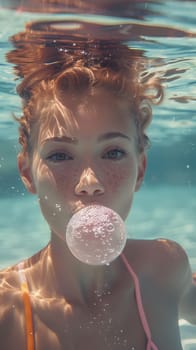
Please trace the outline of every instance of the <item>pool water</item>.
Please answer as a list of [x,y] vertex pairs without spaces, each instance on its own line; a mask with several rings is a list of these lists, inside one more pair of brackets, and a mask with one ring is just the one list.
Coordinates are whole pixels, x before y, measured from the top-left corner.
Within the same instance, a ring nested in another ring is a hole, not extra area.
[[[133,1],[133,6],[123,7],[124,1],[121,2],[122,6],[109,6],[104,8],[104,0],[101,7],[89,9],[66,8],[67,14],[63,13],[63,8],[54,14],[47,14],[46,8],[40,13],[30,12],[22,10],[18,1],[7,2],[11,7],[13,3],[18,10],[5,9],[5,3],[0,0],[0,152],[0,267],[2,268],[33,254],[44,246],[49,241],[49,230],[39,211],[36,197],[28,194],[25,190],[19,178],[17,170],[16,157],[19,148],[17,140],[17,126],[12,117],[12,113],[20,115],[20,101],[15,92],[16,82],[13,78],[12,67],[5,61],[5,53],[11,49],[11,45],[8,41],[9,36],[23,30],[26,23],[30,21],[67,19],[76,23],[81,20],[93,23],[100,23],[108,26],[107,35],[113,35],[118,31],[130,47],[145,50],[145,56],[149,58],[149,69],[156,70],[163,80],[165,89],[165,96],[163,104],[155,108],[153,112],[154,118],[149,130],[152,145],[148,155],[148,168],[145,181],[140,191],[136,193],[133,208],[126,222],[130,237],[148,238],[165,237],[178,241],[186,250],[193,270],[196,271],[196,199],[196,163],[195,159],[196,143],[196,116],[195,112],[196,92],[195,84],[196,52],[196,27],[195,23],[196,3],[192,1],[167,1]],[[196,349],[196,328],[181,320],[180,325],[183,349],[188,350]],[[26,1],[27,7],[31,3]]]

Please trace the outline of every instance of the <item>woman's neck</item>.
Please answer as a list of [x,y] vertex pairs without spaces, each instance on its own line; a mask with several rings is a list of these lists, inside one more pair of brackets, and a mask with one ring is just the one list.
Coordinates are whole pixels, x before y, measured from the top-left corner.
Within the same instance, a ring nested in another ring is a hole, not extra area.
[[121,261],[117,260],[108,266],[105,265],[101,266],[91,266],[80,262],[72,255],[67,246],[56,234],[52,234],[51,238],[51,242],[48,248],[48,271],[54,279],[53,286],[57,286],[58,293],[67,298],[77,300],[79,302],[84,303],[92,299],[93,300],[96,295],[103,295],[111,290],[116,283],[120,274]]

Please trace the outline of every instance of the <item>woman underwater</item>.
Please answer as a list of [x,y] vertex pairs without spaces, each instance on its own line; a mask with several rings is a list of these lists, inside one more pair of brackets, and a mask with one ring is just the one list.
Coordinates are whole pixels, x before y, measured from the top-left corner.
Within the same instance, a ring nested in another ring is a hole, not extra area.
[[122,254],[109,265],[93,266],[79,262],[70,252],[64,239],[66,226],[73,214],[90,204],[99,204],[110,208],[116,212],[125,220],[130,210],[135,192],[139,190],[145,175],[147,159],[146,151],[149,144],[146,129],[151,121],[151,104],[157,104],[162,100],[163,92],[159,81],[156,76],[144,71],[145,61],[141,50],[132,50],[117,42],[77,40],[73,46],[68,40],[53,44],[40,41],[37,46],[31,45],[31,28],[27,26],[26,32],[15,35],[12,39],[15,49],[6,56],[9,62],[14,63],[17,76],[23,79],[17,89],[23,101],[23,115],[18,119],[21,150],[18,156],[18,166],[22,181],[29,192],[37,196],[42,214],[47,222],[51,233],[51,239],[47,246],[32,257],[1,272],[0,344],[2,350],[34,350],[72,350],[76,349],[113,350],[121,349],[144,350],[182,350],[178,324],[179,318],[183,318],[196,325],[196,288],[186,253],[180,245],[167,239],[148,240],[128,239]]

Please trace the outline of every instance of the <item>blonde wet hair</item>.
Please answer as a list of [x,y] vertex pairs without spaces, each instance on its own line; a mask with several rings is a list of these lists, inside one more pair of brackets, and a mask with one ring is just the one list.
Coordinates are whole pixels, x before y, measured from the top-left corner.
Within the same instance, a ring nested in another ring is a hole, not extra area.
[[44,115],[52,113],[63,114],[64,110],[69,108],[69,99],[65,96],[72,96],[72,100],[75,98],[76,103],[81,105],[85,104],[89,96],[93,96],[98,89],[104,89],[117,97],[128,101],[130,108],[130,114],[134,119],[137,130],[138,146],[139,151],[142,151],[149,147],[149,139],[146,133],[146,129],[150,123],[152,118],[152,104],[156,104],[160,103],[163,97],[163,89],[157,75],[150,73],[146,70],[146,61],[141,50],[132,49],[118,42],[94,41],[87,45],[86,41],[81,41],[74,47],[68,47],[65,42],[60,46],[51,47],[49,46],[32,46],[28,41],[28,35],[24,33],[19,33],[11,38],[16,49],[7,54],[8,61],[14,63],[17,76],[23,79],[17,88],[18,94],[22,97],[23,103],[23,115],[19,118],[15,118],[19,123],[19,141],[24,152],[32,150],[31,137],[33,125]]

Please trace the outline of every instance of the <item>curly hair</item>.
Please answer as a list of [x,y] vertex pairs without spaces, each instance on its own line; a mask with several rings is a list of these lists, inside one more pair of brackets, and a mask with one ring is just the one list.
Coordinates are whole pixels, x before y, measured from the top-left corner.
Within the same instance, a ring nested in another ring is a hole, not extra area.
[[[11,40],[16,49],[7,54],[8,61],[15,64],[15,72],[18,77],[22,78],[22,82],[18,85],[17,90],[23,101],[23,114],[20,118],[16,118],[20,125],[19,130],[19,141],[24,152],[31,150],[31,134],[33,125],[41,118],[41,111],[48,100],[58,102],[53,104],[53,108],[58,108],[57,104],[66,105],[63,107],[69,108],[69,99],[65,99],[66,94],[67,95],[77,98],[77,104],[85,104],[86,99],[95,93],[97,89],[102,88],[108,91],[112,94],[117,97],[126,99],[129,103],[130,107],[130,114],[134,118],[138,136],[138,147],[141,152],[149,146],[149,139],[145,132],[147,127],[151,121],[152,115],[152,104],[156,104],[160,103],[163,97],[163,89],[157,75],[147,72],[146,67],[147,60],[144,58],[143,51],[136,49],[132,49],[121,43],[116,41],[93,40],[89,41],[80,38],[76,41],[66,40],[57,40],[50,42],[42,34],[32,36],[31,24],[26,26],[26,31],[13,36]],[[51,113],[48,109],[47,114]]]

